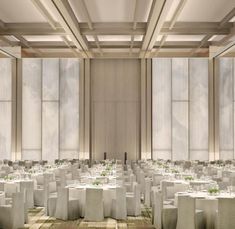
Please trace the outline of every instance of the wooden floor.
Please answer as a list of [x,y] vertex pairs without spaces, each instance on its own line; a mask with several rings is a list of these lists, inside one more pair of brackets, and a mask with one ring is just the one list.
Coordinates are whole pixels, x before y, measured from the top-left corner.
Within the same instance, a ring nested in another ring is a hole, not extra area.
[[95,229],[95,228],[102,229],[106,229],[104,228],[113,229],[152,229],[154,228],[151,223],[151,211],[150,209],[143,206],[142,209],[142,215],[138,217],[128,217],[127,220],[115,220],[111,218],[105,218],[105,220],[101,222],[86,222],[82,219],[81,219],[74,221],[64,221],[56,219],[52,217],[45,216],[44,213],[44,209],[42,208],[37,208],[29,210],[29,221],[27,225],[26,223],[24,228],[31,229],[44,229],[48,228],[53,229],[88,229],[86,228]]

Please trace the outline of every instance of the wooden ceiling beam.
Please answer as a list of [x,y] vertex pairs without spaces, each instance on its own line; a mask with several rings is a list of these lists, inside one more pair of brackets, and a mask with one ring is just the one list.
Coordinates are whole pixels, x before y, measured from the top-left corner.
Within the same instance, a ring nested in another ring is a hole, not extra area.
[[230,33],[230,29],[226,28],[192,28],[176,28],[176,27],[171,29],[167,28],[162,28],[162,30],[158,33],[161,35],[203,35],[207,34],[216,35],[226,35]]
[[[177,22],[174,26],[174,28],[170,29],[170,25],[167,21],[163,26],[159,34],[174,35],[183,35],[212,34],[229,34],[234,25],[231,22],[220,28],[219,23],[215,22],[210,23],[204,22],[197,23],[189,22]],[[93,30],[83,23],[80,23],[80,31],[81,35],[145,35],[146,29],[146,23],[137,23],[136,31],[133,28],[133,23],[92,23],[93,27],[92,26]],[[65,35],[69,33],[64,30],[57,22],[56,26],[56,30],[52,29],[48,23],[4,23],[6,28],[0,28],[0,35],[12,35],[16,34],[24,36],[25,35]]]
[[66,32],[66,34],[70,36],[72,40],[78,49],[84,56],[83,55],[84,58],[91,57],[91,54],[88,49],[88,46],[81,33],[80,34],[80,29],[75,15],[68,1],[69,0],[62,0],[64,1],[56,0],[48,0],[46,3],[47,5],[54,14],[56,17],[58,21]]
[[40,12],[42,15],[47,21],[54,30],[56,30],[57,27],[55,22],[51,15],[50,14],[46,9],[43,4],[42,4],[40,0],[31,0],[31,1],[34,5]]
[[[234,28],[232,23],[229,22],[233,17],[235,14],[235,8],[233,8],[219,23],[218,28],[225,28],[226,26],[230,26],[227,28]],[[200,44],[196,49],[192,50],[192,55],[198,51],[204,44],[204,43],[208,42],[209,39],[213,37],[214,34],[207,34],[202,40]],[[223,44],[225,41],[230,39],[232,33],[231,29],[229,29],[229,35],[227,35],[224,39],[223,38],[221,43]]]
[[222,27],[230,21],[235,15],[235,7],[221,20],[220,25],[220,27]]
[[[178,5],[172,17],[170,22],[169,23],[169,29],[171,30],[175,25],[177,20],[185,5],[187,0],[181,0]],[[160,45],[156,52],[155,51],[155,55],[157,55],[161,48],[164,44],[167,38],[167,35],[163,35],[161,40]]]
[[[160,47],[167,48],[178,48],[176,47],[183,48],[197,48],[200,44],[202,48],[207,48],[213,43],[208,41],[207,41],[202,46],[200,41],[167,41]],[[46,49],[51,49],[49,48],[57,49],[66,48],[68,45],[67,45],[62,41],[43,41],[37,42],[39,41],[35,41],[33,42],[28,42],[28,45],[33,48]],[[100,47],[103,48],[115,48],[117,47],[122,48],[131,46],[129,41],[99,41]],[[133,46],[133,48],[140,48],[142,43],[141,41],[134,41]],[[95,41],[92,41],[88,43],[90,47],[93,48],[97,47]],[[77,47],[71,41],[67,41],[67,42],[72,49]],[[160,40],[159,42],[155,42],[155,44],[153,48],[159,48],[161,44]]]
[[[80,2],[84,11],[87,23],[90,30],[91,30],[95,29],[93,27],[93,22],[92,24],[91,18],[85,3],[84,0],[80,0]],[[100,55],[103,55],[103,53],[99,44],[99,40],[97,35],[93,35],[93,38],[100,53]]]
[[145,57],[146,52],[152,49],[159,34],[165,21],[168,11],[170,8],[173,1],[174,0],[160,0],[154,2],[152,8],[152,12],[148,22],[148,25],[145,37],[144,38],[141,50],[140,57],[141,58]]

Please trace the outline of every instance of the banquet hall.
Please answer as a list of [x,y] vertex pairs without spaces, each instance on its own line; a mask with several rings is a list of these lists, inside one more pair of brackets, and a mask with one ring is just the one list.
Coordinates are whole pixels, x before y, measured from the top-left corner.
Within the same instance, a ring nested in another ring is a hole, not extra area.
[[181,229],[235,229],[235,0],[0,0],[0,229]]

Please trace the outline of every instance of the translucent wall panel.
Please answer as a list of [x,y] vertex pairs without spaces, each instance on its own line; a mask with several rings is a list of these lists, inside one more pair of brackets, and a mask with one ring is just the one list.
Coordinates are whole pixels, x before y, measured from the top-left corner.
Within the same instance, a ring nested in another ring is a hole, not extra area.
[[43,101],[48,101],[59,100],[59,59],[43,59],[42,82]]
[[171,158],[174,160],[188,160],[189,158],[195,160],[199,159],[204,160],[208,160],[208,59],[203,58],[192,59],[182,58],[164,59],[159,58],[153,59],[152,72],[152,89],[153,93],[152,102],[153,133],[152,137],[153,147],[153,158]]
[[219,70],[220,68],[219,76],[220,94],[220,101],[219,99],[220,105],[219,117],[220,121],[220,149],[221,157],[223,157],[222,154],[225,153],[224,150],[226,151],[229,150],[233,150],[233,141],[234,137],[233,136],[234,130],[233,121],[234,117],[233,110],[233,59],[231,58],[222,58],[220,59],[220,63]]
[[184,160],[188,159],[188,102],[173,102],[172,105],[172,128],[173,132],[172,137],[172,155],[173,160]]
[[30,58],[32,59],[23,59],[22,74],[22,134],[22,151],[25,153],[22,153],[22,159],[26,159],[35,158],[40,159],[41,155],[40,150],[41,152],[41,98],[42,94],[41,89],[41,59],[36,59]]
[[59,132],[58,107],[58,102],[43,102],[42,113],[42,158],[49,161],[53,161],[59,157]]
[[188,59],[184,58],[175,58],[173,59],[172,60],[172,100],[176,100],[180,101],[184,100],[188,100]]
[[3,159],[11,159],[11,128],[12,122],[11,118],[12,116],[11,111],[12,101],[12,62],[10,58],[0,58],[0,160]]
[[12,69],[11,65],[12,63],[10,58],[4,59],[6,58],[1,58],[0,61],[0,101],[10,101],[12,96],[11,97],[12,89],[11,91],[12,79]]
[[220,159],[223,160],[229,160],[234,158],[234,151],[232,150],[221,150],[220,148]]
[[195,160],[208,160],[208,101],[208,60],[203,58],[197,58],[193,59],[190,59],[190,118],[190,129],[189,127],[190,135],[190,159]]
[[78,60],[74,59],[61,59],[60,64],[60,149],[63,155],[68,151],[68,155],[71,154],[68,150],[72,152],[79,152],[79,111],[79,64]]
[[42,109],[42,159],[50,161],[54,161],[55,159],[59,158],[59,59],[43,59],[42,84],[42,92],[43,96]]
[[41,150],[36,150],[30,149],[26,150],[28,149],[22,149],[22,159],[25,160],[37,160],[35,161],[41,160]]
[[51,162],[58,158],[78,158],[79,146],[79,112],[79,63],[78,59],[23,59],[22,82],[23,80],[22,97],[22,159],[41,160],[39,159],[47,160]]
[[153,59],[152,67],[153,69],[152,73],[153,97],[152,103],[153,133],[152,131],[153,139],[153,158],[162,158],[167,159],[171,158],[168,151],[171,151],[171,59]]
[[0,159],[11,159],[11,102],[2,102],[1,100],[0,105]]
[[220,159],[234,159],[234,127],[235,129],[234,122],[234,58],[220,58],[219,61],[219,126],[220,130],[219,134],[220,142],[219,140],[220,150]]

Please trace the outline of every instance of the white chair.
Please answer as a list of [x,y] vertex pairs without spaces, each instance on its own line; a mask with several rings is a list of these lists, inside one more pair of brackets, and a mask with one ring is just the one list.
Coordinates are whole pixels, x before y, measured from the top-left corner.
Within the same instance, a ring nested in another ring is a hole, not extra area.
[[18,189],[18,185],[15,183],[4,183],[4,190],[6,198],[12,198],[12,194],[13,194],[19,191]]
[[86,191],[85,211],[85,220],[88,221],[101,221],[104,219],[104,215],[103,196],[103,191],[104,190],[100,189],[87,188]]
[[166,187],[166,199],[168,200],[172,200],[170,201],[174,200],[175,194],[175,193],[179,192],[183,192],[187,190],[188,190],[189,186],[188,184],[174,184],[174,186],[170,186]]
[[22,206],[24,206],[24,194],[20,192],[16,193],[13,193],[12,196],[12,205],[4,205],[0,206],[0,227],[6,229],[14,229],[23,228],[24,226],[24,211],[22,210]]
[[56,203],[55,217],[59,219],[66,220],[74,220],[79,218],[79,201],[78,199],[74,199],[69,197],[69,189],[67,188],[59,188],[58,191],[58,195]]
[[151,179],[149,178],[145,178],[145,191],[144,198],[144,202],[147,207],[150,207],[150,200],[151,186]]
[[27,194],[26,192],[26,200],[27,208],[33,208],[34,206],[34,195],[33,197],[34,191],[33,193],[34,187],[34,182],[32,181],[20,181],[20,192],[24,192],[26,189]]
[[48,195],[47,196],[48,191],[49,183],[53,181],[53,176],[52,176],[53,174],[46,173],[44,174],[43,175],[43,186],[41,186],[41,185],[34,190],[34,205],[37,206],[41,206],[41,207],[45,206],[45,203],[47,203]]
[[127,193],[126,197],[127,209],[127,215],[130,216],[139,216],[141,213],[141,201],[140,197],[141,197],[140,189],[140,185],[135,182],[134,183],[134,192],[132,193]]
[[177,209],[175,206],[171,205],[164,205],[163,202],[163,196],[161,192],[155,191],[153,193],[153,207],[152,205],[153,224],[156,228],[157,229],[174,229],[176,228],[177,218]]
[[153,186],[159,186],[161,181],[164,179],[164,176],[160,174],[153,174]]
[[178,198],[178,208],[177,225],[176,229],[199,229],[204,228],[204,226],[203,211],[201,210],[196,210],[195,198],[193,198],[189,196],[179,195]]
[[56,181],[52,181],[47,184],[47,187],[45,187],[44,196],[44,203],[45,211],[46,215],[53,216],[54,216],[56,207],[57,195],[57,185]]
[[174,186],[174,182],[162,180],[160,183],[160,188],[162,192],[163,197],[163,201],[165,201],[167,198],[167,187],[172,186]]
[[59,181],[60,185],[61,188],[66,186],[66,177],[67,169],[60,168],[59,171],[59,177],[60,183]]
[[125,182],[126,191],[129,192],[133,192],[133,184],[136,180],[136,176],[134,174],[130,174],[129,177],[129,181],[127,182]]
[[115,194],[116,194],[115,200],[114,198],[112,201],[112,206],[111,213],[112,217],[119,220],[123,220],[126,219],[127,215],[126,200],[126,189],[122,187],[120,188],[116,188]]
[[144,194],[145,190],[145,175],[144,171],[141,170],[140,173],[140,180],[139,185],[140,183],[141,194]]
[[218,212],[216,222],[216,229],[230,229],[235,228],[235,219],[234,215],[235,211],[235,198],[219,198],[218,201]]

